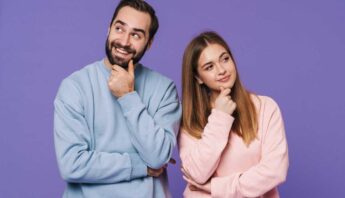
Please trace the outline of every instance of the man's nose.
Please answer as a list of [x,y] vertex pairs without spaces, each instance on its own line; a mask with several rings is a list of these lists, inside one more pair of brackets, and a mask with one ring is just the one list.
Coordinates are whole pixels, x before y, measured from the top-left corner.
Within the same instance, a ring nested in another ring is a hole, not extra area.
[[122,46],[129,46],[130,44],[130,35],[128,34],[123,34],[122,38],[121,38],[120,42]]

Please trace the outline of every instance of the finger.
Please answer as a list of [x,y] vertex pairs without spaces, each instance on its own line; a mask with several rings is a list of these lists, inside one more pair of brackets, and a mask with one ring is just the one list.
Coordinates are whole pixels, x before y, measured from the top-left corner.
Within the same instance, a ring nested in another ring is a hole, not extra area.
[[118,70],[118,66],[116,65],[112,65],[111,69],[113,69],[110,71],[114,72],[112,71],[117,72]]
[[158,177],[163,171],[160,169],[154,169],[152,170],[151,168],[151,172],[150,175],[154,177]]
[[233,102],[232,104],[232,108],[235,110],[237,105],[235,105],[237,104]]
[[110,76],[113,77],[120,75],[118,74],[120,73],[116,70],[112,70]]
[[181,169],[181,173],[182,171],[183,175],[186,175],[186,173],[184,169],[182,167]]
[[150,168],[147,169],[147,174],[150,176],[152,176],[152,173]]
[[188,183],[192,183],[191,182],[187,177],[183,175],[183,179]]
[[118,70],[114,69],[111,70],[111,75],[116,75],[118,72]]
[[112,71],[118,72],[122,72],[127,71],[121,67],[117,65],[112,65]]
[[181,171],[186,178],[190,178],[190,175],[182,168],[181,167]]
[[189,189],[192,191],[198,191],[198,188],[197,187],[193,185],[189,185]]
[[157,173],[156,177],[160,176],[164,171],[164,168],[163,168],[159,169],[159,171]]
[[191,177],[189,173],[183,168],[181,168],[181,171],[183,174],[184,175],[188,178],[190,179]]
[[128,73],[132,76],[134,76],[134,67],[133,60],[131,59],[128,64]]
[[194,181],[190,179],[185,176],[183,176],[183,179],[188,183],[191,185],[197,186],[197,185]]
[[226,96],[230,94],[231,90],[229,88],[225,88],[227,89],[223,89],[220,93],[220,96]]
[[176,164],[176,160],[172,158],[170,158],[169,163],[174,164]]
[[232,107],[232,111],[235,111],[237,106],[236,103],[233,103]]

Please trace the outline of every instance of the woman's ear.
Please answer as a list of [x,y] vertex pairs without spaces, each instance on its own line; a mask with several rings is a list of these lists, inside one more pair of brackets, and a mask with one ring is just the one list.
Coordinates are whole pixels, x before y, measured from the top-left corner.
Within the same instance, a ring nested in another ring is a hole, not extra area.
[[195,76],[196,79],[199,84],[203,84],[203,81],[197,76]]

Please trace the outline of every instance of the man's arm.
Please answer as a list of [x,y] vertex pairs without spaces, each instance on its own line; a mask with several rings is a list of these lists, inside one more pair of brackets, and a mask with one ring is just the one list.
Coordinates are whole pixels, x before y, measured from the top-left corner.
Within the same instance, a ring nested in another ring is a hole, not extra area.
[[130,133],[132,143],[138,152],[140,156],[150,168],[158,169],[167,164],[172,154],[173,148],[176,144],[176,139],[181,115],[181,111],[176,88],[172,81],[156,82],[158,86],[155,86],[156,92],[163,92],[161,99],[157,97],[152,98],[153,102],[159,104],[157,111],[151,115],[149,113],[138,94],[134,89],[135,78],[133,61],[131,60],[128,65],[128,69],[126,70],[121,67],[116,65],[112,65],[112,70],[108,82],[108,86],[113,95],[117,97],[124,116],[125,116]]
[[81,99],[78,88],[70,81],[64,81],[61,86],[57,97],[54,103],[55,108],[54,117],[54,136],[55,146],[58,164],[62,176],[67,182],[86,183],[115,183],[125,181],[129,181],[133,179],[147,176],[147,167],[137,153],[110,153],[91,150],[90,145],[92,145],[91,133],[86,122],[83,111],[82,99]]
[[160,87],[162,91],[165,92],[160,101],[157,101],[159,104],[158,110],[151,116],[136,91],[126,94],[118,99],[120,105],[127,122],[131,137],[132,144],[137,150],[140,156],[150,168],[159,168],[168,162],[172,155],[173,149],[176,144],[176,139],[178,131],[181,114],[181,110],[176,89],[172,81],[168,85]]

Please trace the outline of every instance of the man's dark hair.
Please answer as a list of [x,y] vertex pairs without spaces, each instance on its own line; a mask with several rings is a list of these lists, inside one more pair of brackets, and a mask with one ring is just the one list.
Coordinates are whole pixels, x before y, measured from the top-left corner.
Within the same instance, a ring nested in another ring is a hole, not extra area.
[[152,40],[158,29],[159,25],[158,19],[156,15],[155,14],[155,10],[152,8],[153,7],[143,0],[121,0],[116,8],[111,21],[110,26],[110,28],[112,24],[118,13],[120,9],[126,6],[128,6],[135,9],[135,10],[149,14],[151,18],[151,22],[149,32],[149,41],[153,41]]

